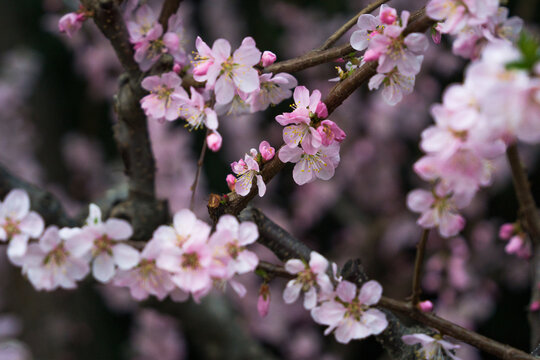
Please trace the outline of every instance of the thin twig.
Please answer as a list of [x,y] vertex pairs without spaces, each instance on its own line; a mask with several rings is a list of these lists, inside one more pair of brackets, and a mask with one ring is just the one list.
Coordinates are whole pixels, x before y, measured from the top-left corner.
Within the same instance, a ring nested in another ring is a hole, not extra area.
[[197,163],[197,169],[195,178],[193,183],[190,189],[191,189],[192,193],[190,204],[190,210],[194,209],[195,200],[195,196],[200,174],[204,161],[205,154],[206,152],[207,144],[206,137],[212,132],[209,130],[207,130],[206,134],[201,151],[199,159]]
[[413,306],[417,305],[419,301],[421,292],[421,279],[426,246],[429,235],[429,229],[424,229],[422,232],[421,238],[417,246],[416,257],[415,261],[414,274],[412,284],[412,291],[411,302]]
[[438,330],[441,334],[448,335],[464,342],[504,360],[533,360],[538,359],[520,350],[498,342],[439,317],[433,314],[420,312],[414,306],[409,303],[396,300],[385,297],[382,297],[377,305],[382,307],[402,314],[408,317],[424,324]]
[[390,0],[378,0],[368,5],[352,18],[327,39],[323,45],[317,49],[321,51],[329,48],[347,32],[350,28],[356,24],[358,19],[361,15],[368,14],[375,10],[381,5],[389,1]]

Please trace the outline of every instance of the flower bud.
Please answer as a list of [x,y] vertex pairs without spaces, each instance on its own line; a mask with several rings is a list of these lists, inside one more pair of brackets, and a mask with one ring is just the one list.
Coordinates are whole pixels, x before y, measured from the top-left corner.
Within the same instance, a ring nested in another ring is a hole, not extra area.
[[266,67],[272,64],[276,61],[276,55],[270,51],[264,51],[261,58],[261,62],[263,67]]
[[222,143],[222,139],[221,135],[217,132],[213,132],[209,135],[208,135],[206,140],[208,146],[211,151],[216,152],[221,148]]
[[265,161],[269,161],[270,160],[275,156],[275,148],[271,147],[268,141],[262,141],[259,146],[259,151],[262,157]]
[[226,178],[226,181],[228,186],[231,192],[235,190],[235,184],[237,180],[235,176],[231,174],[228,174]]
[[381,9],[380,14],[379,16],[382,23],[389,25],[393,24],[396,20],[397,18],[397,14],[396,9],[390,7],[386,7],[383,9]]
[[418,305],[417,304],[419,310],[423,312],[431,312],[433,309],[433,304],[431,301],[427,300],[425,301],[419,302]]
[[261,317],[266,317],[269,311],[270,299],[270,290],[268,285],[266,284],[262,284],[260,288],[258,300],[257,305],[257,309]]

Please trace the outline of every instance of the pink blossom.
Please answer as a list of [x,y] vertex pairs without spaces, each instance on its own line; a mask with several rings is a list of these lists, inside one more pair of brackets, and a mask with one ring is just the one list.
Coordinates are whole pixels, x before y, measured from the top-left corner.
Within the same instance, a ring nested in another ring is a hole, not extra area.
[[[357,25],[359,29],[353,32],[350,39],[351,46],[356,50],[362,51],[367,48],[372,37],[380,31],[382,31],[382,24],[380,18],[369,14],[363,14],[358,18]],[[381,12],[384,10],[383,5],[380,10]]]
[[148,71],[159,58],[164,53],[168,51],[165,44],[161,38],[163,31],[161,25],[158,24],[149,30],[145,37],[141,40],[134,44],[134,51],[135,49],[134,59],[139,65],[142,71]]
[[0,241],[4,242],[9,241],[7,252],[10,261],[17,265],[21,265],[21,259],[27,250],[27,245],[30,238],[37,238],[42,234],[44,227],[44,222],[39,214],[30,210],[30,199],[26,191],[19,189],[12,189],[6,196],[3,202],[0,202]]
[[335,330],[335,337],[338,342],[343,343],[347,343],[353,339],[362,339],[372,335],[376,335],[381,333],[386,328],[388,324],[385,314],[379,310],[370,307],[378,302],[382,293],[382,287],[378,282],[371,280],[362,285],[358,294],[356,285],[347,281],[343,281],[337,286],[335,298],[325,302],[311,310],[311,315],[315,322],[329,326],[325,331],[325,336]]
[[246,246],[255,242],[259,236],[257,226],[251,222],[243,222],[239,224],[237,219],[231,215],[222,215],[217,223],[215,233],[209,238],[209,245],[213,250],[214,256],[225,264],[227,268],[226,279],[231,279],[234,274],[242,274],[254,271],[260,261],[254,252],[247,250]]
[[418,189],[410,192],[407,197],[407,205],[412,211],[422,213],[421,217],[417,220],[418,224],[425,228],[439,227],[439,233],[444,237],[450,237],[455,235],[461,231],[465,225],[465,221],[462,216],[457,213],[458,206],[451,194],[447,193],[443,187],[439,186],[432,192]]
[[163,30],[161,26],[157,21],[158,19],[157,15],[153,12],[152,8],[146,4],[144,4],[138,8],[134,15],[126,24],[130,37],[130,42],[134,44],[140,43],[142,41],[152,32],[157,32],[161,34]]
[[273,76],[269,73],[259,75],[260,87],[254,91],[250,93],[249,97],[247,100],[251,107],[251,112],[262,111],[266,109],[271,104],[276,105],[285,99],[291,97],[292,93],[291,89],[297,86],[297,80],[291,75],[287,73],[279,73]]
[[441,351],[447,356],[455,360],[461,360],[453,354],[453,351],[461,346],[455,345],[442,339],[442,337],[438,334],[433,337],[427,335],[422,333],[417,334],[405,335],[401,337],[405,344],[410,345],[420,344],[421,346],[419,351],[421,356],[426,359],[434,359],[441,355]]
[[310,255],[309,265],[298,259],[294,259],[288,260],[285,264],[285,270],[291,274],[298,276],[294,279],[289,281],[284,291],[283,296],[285,303],[289,304],[296,301],[301,291],[304,293],[304,308],[311,311],[317,304],[317,294],[319,291],[325,294],[330,294],[333,290],[333,286],[326,272],[328,266],[328,262],[323,256],[313,250]]
[[264,160],[264,161],[268,161],[272,159],[275,155],[275,148],[271,147],[268,141],[262,141],[259,146],[259,152]]
[[262,54],[261,59],[261,63],[263,67],[266,67],[274,63],[275,62],[277,57],[276,56],[273,52],[269,51],[264,51]]
[[[184,39],[184,33],[183,22],[180,14],[176,13],[169,17],[168,22],[168,27],[167,33],[164,34],[163,39],[164,43],[168,50],[168,53],[173,56],[175,62],[175,66],[184,66],[188,64],[188,58],[185,50],[181,43]],[[178,72],[175,71],[173,66],[173,71]]]
[[430,18],[441,21],[445,20],[439,24],[439,31],[443,33],[449,33],[454,34],[461,30],[467,24],[467,17],[466,15],[467,9],[464,2],[455,0],[431,0],[426,7],[426,13]]
[[532,255],[532,247],[530,241],[526,237],[525,233],[520,233],[513,236],[509,239],[508,243],[505,248],[505,252],[508,254],[514,254],[520,258],[525,259],[529,259]]
[[226,178],[226,180],[228,187],[231,190],[229,191],[234,191],[235,189],[235,185],[237,180],[235,176],[232,174],[228,174]]
[[534,312],[536,312],[540,310],[540,301],[538,300],[534,301],[529,305],[529,311]]
[[184,118],[192,129],[198,129],[204,125],[211,130],[216,130],[218,127],[218,120],[216,112],[211,108],[207,106],[203,96],[191,86],[190,90],[191,94],[191,98],[183,102],[178,110],[180,117]]
[[268,285],[264,283],[265,284],[262,284],[259,291],[259,295],[257,303],[257,309],[260,316],[264,318],[268,315],[270,303],[270,289]]
[[379,59],[382,54],[379,52],[372,49],[368,49],[365,53],[363,57],[363,60],[367,62],[376,61]]
[[82,23],[86,20],[85,14],[78,12],[76,13],[68,13],[61,17],[58,24],[58,28],[60,32],[65,33],[70,38],[82,27]]
[[218,131],[214,131],[208,135],[206,139],[207,143],[208,146],[211,151],[216,152],[220,150],[222,143],[222,138]]
[[199,53],[196,59],[196,63],[194,71],[194,78],[198,81],[206,81],[207,89],[214,89],[216,96],[216,102],[222,104],[226,104],[233,100],[236,88],[246,93],[253,92],[259,88],[259,77],[257,71],[252,67],[260,62],[261,52],[256,48],[254,40],[250,37],[246,37],[242,42],[241,46],[231,55],[231,47],[228,41],[223,39],[219,39],[215,41],[211,50],[200,38],[197,38],[196,46]]
[[313,181],[317,178],[324,180],[328,180],[333,177],[336,168],[340,160],[339,152],[340,144],[335,142],[328,146],[321,146],[315,154],[308,154],[298,147],[294,148],[287,146],[282,147],[279,152],[279,159],[283,162],[291,162],[296,164],[293,170],[293,179],[299,186]]
[[179,115],[178,109],[182,102],[187,100],[188,96],[186,92],[181,86],[182,79],[174,72],[170,72],[155,76],[146,77],[140,85],[151,93],[141,99],[141,105],[147,116],[158,120],[163,118],[170,121],[177,119]]
[[406,76],[395,70],[387,74],[376,74],[369,80],[368,86],[370,90],[377,89],[379,88],[381,84],[384,84],[384,88],[382,92],[382,95],[387,104],[394,106],[402,100],[403,96],[412,93],[416,76]]
[[246,154],[243,161],[241,158],[238,162],[233,162],[231,165],[233,172],[239,176],[237,180],[235,185],[235,189],[236,193],[242,196],[246,196],[250,192],[252,185],[254,176],[257,180],[258,193],[260,197],[264,196],[266,190],[266,186],[260,173],[259,165],[255,159],[251,155]]
[[295,109],[290,113],[286,113],[276,116],[276,120],[280,125],[285,126],[292,124],[307,123],[309,124],[310,118],[316,112],[320,102],[321,94],[319,90],[315,90],[310,94],[309,90],[304,86],[297,86],[294,91],[293,98],[295,103],[291,106]]
[[156,260],[163,250],[163,245],[159,239],[152,238],[145,246],[141,254],[141,257],[138,265],[130,270],[119,270],[113,280],[114,286],[128,287],[133,298],[140,301],[146,299],[152,294],[162,301],[175,287],[171,279],[170,273],[157,267]]
[[92,271],[93,276],[99,281],[105,283],[112,279],[118,268],[122,270],[127,270],[131,269],[137,265],[139,261],[140,255],[138,251],[129,245],[122,243],[132,237],[133,231],[131,225],[126,221],[122,219],[110,218],[103,223],[101,217],[101,210],[95,204],[91,204],[89,215],[86,221],[86,225],[79,231],[74,232],[67,240],[65,245],[68,252],[76,257],[89,257],[93,258]]
[[67,289],[72,289],[76,287],[76,282],[83,279],[89,273],[89,267],[88,262],[81,258],[75,257],[66,250],[66,243],[65,234],[69,234],[69,229],[64,229],[59,231],[55,225],[47,228],[37,243],[29,245],[27,251],[22,260],[23,266],[23,273],[27,275],[33,286],[38,290],[45,290],[50,291],[59,287]]
[[322,145],[328,146],[334,142],[341,142],[345,139],[346,135],[345,133],[337,124],[330,120],[323,120],[317,129],[317,131],[320,135],[322,140]]

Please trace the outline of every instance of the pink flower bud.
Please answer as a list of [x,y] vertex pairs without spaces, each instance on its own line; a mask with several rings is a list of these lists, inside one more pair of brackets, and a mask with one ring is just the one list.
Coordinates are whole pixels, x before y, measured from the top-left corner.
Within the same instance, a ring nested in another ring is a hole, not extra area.
[[213,132],[209,135],[208,135],[206,140],[208,146],[211,151],[216,152],[221,148],[222,143],[222,139],[221,135],[217,132]]
[[60,32],[66,33],[67,36],[71,38],[81,27],[82,23],[85,19],[85,15],[81,13],[68,13],[61,17],[59,21],[58,26]]
[[319,119],[323,119],[327,117],[328,115],[328,111],[325,103],[321,101],[317,104],[317,107],[315,113]]
[[396,21],[397,17],[397,13],[395,9],[390,7],[384,7],[386,8],[382,9],[379,16],[382,23],[389,25],[393,24]]
[[381,55],[381,53],[377,51],[370,49],[368,49],[365,53],[363,59],[365,60],[363,61],[369,62],[378,60]]
[[441,40],[441,35],[442,35],[440,30],[441,26],[441,23],[437,23],[437,25],[431,28],[431,35],[432,39],[435,44],[440,44]]
[[505,248],[505,252],[509,254],[513,254],[516,253],[521,249],[524,244],[523,238],[519,235],[514,235],[516,236],[511,237],[508,243]]
[[506,223],[502,225],[499,230],[499,236],[501,239],[508,240],[513,235],[514,231],[514,224],[510,223]]
[[433,304],[431,301],[427,300],[418,303],[418,309],[423,312],[431,312],[433,309]]
[[530,311],[535,312],[539,310],[540,310],[540,302],[538,299],[530,304],[529,309]]
[[261,317],[266,317],[269,311],[270,299],[270,290],[267,284],[262,284],[260,288],[258,300],[257,305],[257,309]]
[[182,67],[179,63],[175,63],[173,67],[173,71],[178,74],[181,72],[182,68]]
[[235,176],[231,174],[228,174],[226,178],[226,180],[228,187],[231,190],[229,191],[234,191],[235,189],[235,184],[237,180]]
[[259,151],[262,157],[265,161],[269,161],[270,160],[275,156],[275,148],[271,147],[268,141],[262,141],[259,146]]
[[272,64],[276,61],[276,57],[277,58],[275,54],[269,51],[264,51],[261,58],[262,66],[265,67],[266,67]]

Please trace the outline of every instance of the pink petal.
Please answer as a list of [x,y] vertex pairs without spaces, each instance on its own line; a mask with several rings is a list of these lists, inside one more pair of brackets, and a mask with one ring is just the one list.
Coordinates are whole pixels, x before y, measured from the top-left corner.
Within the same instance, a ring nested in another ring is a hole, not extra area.
[[260,197],[263,197],[266,191],[266,185],[261,175],[256,175],[258,191]]
[[293,95],[295,103],[296,103],[298,108],[306,108],[310,105],[309,90],[304,86],[297,86],[294,91]]
[[283,146],[279,151],[278,155],[280,160],[285,163],[287,162],[291,162],[295,163],[299,161],[300,160],[303,153],[302,149],[298,148],[299,147],[292,148],[288,146]]
[[306,269],[305,265],[301,260],[297,259],[289,259],[285,264],[285,270],[291,274],[296,274]]
[[46,253],[47,253],[54,249],[61,241],[59,233],[58,227],[54,226],[49,226],[45,231],[43,235],[39,240],[39,245],[42,250]]
[[371,334],[368,328],[362,324],[358,323],[354,318],[348,317],[343,320],[337,328],[335,332],[335,337],[338,342],[346,344],[352,339],[361,339],[371,335]]
[[328,260],[325,258],[320,254],[318,252],[312,251],[310,255],[310,258],[309,265],[313,273],[317,274],[324,273],[326,270],[328,266]]
[[403,342],[408,345],[414,345],[419,343],[423,346],[424,346],[435,341],[435,339],[427,335],[422,333],[407,335],[402,336],[402,338]]
[[342,320],[347,310],[343,305],[332,300],[322,304],[322,305],[311,310],[311,315],[314,321],[320,324],[328,325],[335,328],[341,319]]
[[27,245],[29,239],[27,235],[23,234],[18,234],[13,236],[9,243],[7,250],[7,254],[12,263],[16,265],[21,264],[22,257],[24,256],[27,250]]
[[14,220],[20,220],[24,218],[28,213],[30,209],[30,200],[28,195],[25,190],[18,189],[14,189],[9,192],[4,201],[1,208],[4,217],[8,217]]
[[244,222],[240,224],[238,232],[238,244],[244,246],[253,243],[258,239],[259,235],[258,229],[256,225],[254,223],[250,222]]
[[344,280],[345,281],[340,282],[337,287],[336,292],[340,299],[346,302],[352,302],[352,301],[356,296],[357,286],[354,284],[348,281]]
[[362,323],[369,329],[371,334],[377,335],[381,333],[388,326],[388,322],[384,313],[380,310],[371,308],[371,309],[366,310],[363,314],[361,318]]
[[93,234],[87,229],[83,229],[83,230],[75,234],[65,241],[65,246],[67,251],[72,255],[76,257],[81,257],[88,253],[92,248],[94,240]]
[[237,64],[244,65],[240,67],[253,66],[258,64],[261,58],[261,53],[254,45],[246,46],[244,44],[234,52],[233,57],[233,62]]
[[33,238],[36,238],[40,236],[44,229],[44,221],[38,213],[32,211],[26,215],[22,220],[18,228],[23,232],[29,235]]
[[115,272],[114,262],[113,257],[105,253],[100,253],[94,260],[92,267],[92,273],[95,278],[99,281],[105,283],[109,281],[114,276]]
[[173,221],[174,229],[181,235],[186,236],[191,233],[196,224],[197,219],[194,213],[188,209],[183,209],[174,214]]
[[228,214],[225,214],[220,217],[218,222],[216,226],[217,231],[223,230],[227,230],[228,231],[235,236],[238,234],[239,228],[240,226],[237,219],[233,216]]
[[257,266],[259,262],[258,256],[254,253],[248,250],[244,250],[238,255],[235,269],[237,274],[242,274],[254,271]]
[[120,269],[124,270],[128,270],[134,267],[138,264],[140,258],[140,254],[137,250],[130,246],[125,244],[117,244],[112,247],[114,261]]
[[238,89],[244,92],[249,93],[259,89],[260,85],[258,72],[252,68],[241,67],[233,70],[233,80]]
[[110,218],[105,222],[105,226],[104,228],[106,235],[110,238],[114,240],[126,240],[130,238],[133,234],[133,230],[129,222],[125,220],[121,219]]
[[231,52],[231,47],[228,41],[224,39],[217,39],[214,43],[212,49],[212,51],[214,55],[217,60],[222,61],[226,60],[230,56]]
[[299,296],[302,287],[301,283],[300,283],[295,280],[290,280],[287,284],[287,285],[283,293],[283,299],[285,303],[290,304],[296,301]]
[[226,76],[220,76],[217,80],[215,86],[216,102],[220,104],[226,104],[230,103],[233,99],[234,95],[234,82],[230,77]]
[[314,308],[316,306],[317,302],[317,292],[315,288],[316,287],[311,287],[304,295],[304,301],[303,305],[306,310],[310,310]]
[[423,212],[427,210],[431,207],[434,202],[434,198],[431,192],[425,190],[417,189],[410,192],[407,197],[407,205],[412,211],[417,212]]
[[247,291],[247,290],[244,285],[237,281],[233,280],[232,280],[229,282],[234,291],[238,294],[238,296],[242,298],[246,295]]

